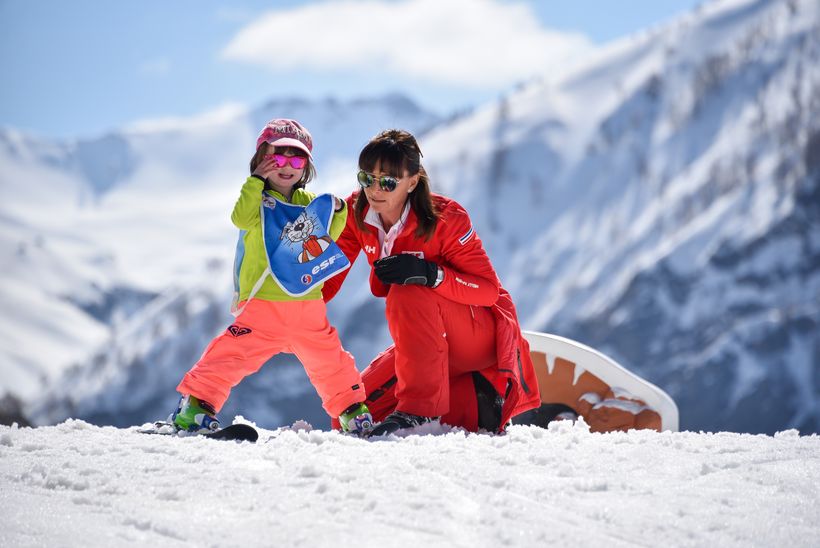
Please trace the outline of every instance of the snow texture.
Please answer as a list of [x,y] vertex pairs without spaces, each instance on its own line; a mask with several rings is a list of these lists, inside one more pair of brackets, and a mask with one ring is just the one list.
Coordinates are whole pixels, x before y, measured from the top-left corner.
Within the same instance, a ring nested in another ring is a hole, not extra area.
[[0,545],[5,546],[379,546],[614,546],[774,546],[811,547],[820,545],[820,437],[800,436],[793,430],[766,435],[634,432],[593,434],[582,421],[553,423],[549,429],[513,425],[507,435],[470,434],[427,424],[414,435],[370,441],[312,429],[306,424],[262,433],[259,444],[211,441],[203,438],[142,435],[132,429],[100,428],[74,419],[55,426],[35,428],[0,427]]

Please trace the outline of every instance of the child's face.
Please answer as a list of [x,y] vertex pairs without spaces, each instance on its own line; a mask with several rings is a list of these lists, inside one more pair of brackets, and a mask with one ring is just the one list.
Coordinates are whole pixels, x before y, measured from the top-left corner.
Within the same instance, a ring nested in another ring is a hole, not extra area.
[[[306,158],[298,154],[293,148],[287,147],[276,147],[266,142],[264,156],[256,171],[265,177],[275,188],[289,189],[294,185],[299,182],[303,175],[306,165]],[[300,166],[302,167],[294,167],[294,165]]]

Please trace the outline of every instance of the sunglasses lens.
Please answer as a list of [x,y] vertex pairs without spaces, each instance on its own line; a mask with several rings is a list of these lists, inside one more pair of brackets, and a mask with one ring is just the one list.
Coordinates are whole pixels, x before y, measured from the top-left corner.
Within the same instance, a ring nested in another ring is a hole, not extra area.
[[301,169],[305,167],[307,162],[307,158],[298,156],[290,157],[290,165],[295,169]]
[[380,187],[384,190],[388,192],[392,192],[396,189],[398,182],[396,178],[384,176],[380,178]]
[[362,170],[360,170],[357,175],[357,180],[359,184],[362,188],[369,188],[372,183],[372,177]]
[[268,154],[264,156],[265,160],[272,161],[275,168],[280,168],[286,166],[287,159],[285,156],[278,154]]

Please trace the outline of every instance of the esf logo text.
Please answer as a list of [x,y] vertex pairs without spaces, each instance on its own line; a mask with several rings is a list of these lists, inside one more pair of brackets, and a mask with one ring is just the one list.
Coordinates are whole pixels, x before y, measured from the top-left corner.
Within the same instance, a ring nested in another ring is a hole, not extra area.
[[324,260],[312,269],[312,274],[315,275],[324,270],[330,267],[338,258],[343,258],[343,254],[337,253]]

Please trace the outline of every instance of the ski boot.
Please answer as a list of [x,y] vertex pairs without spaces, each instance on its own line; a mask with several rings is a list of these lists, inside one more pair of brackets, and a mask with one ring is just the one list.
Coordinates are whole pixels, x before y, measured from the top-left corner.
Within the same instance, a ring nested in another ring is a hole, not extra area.
[[356,434],[360,436],[367,436],[373,427],[373,418],[368,408],[365,403],[355,403],[346,409],[339,417],[339,421],[343,432]]
[[170,420],[177,429],[190,432],[209,431],[214,431],[219,429],[220,425],[213,406],[207,402],[200,400],[194,396],[190,395],[183,395],[180,399],[177,410],[171,415]]
[[441,417],[429,417],[409,414],[399,411],[395,411],[389,415],[380,423],[373,428],[368,435],[368,437],[376,437],[389,435],[401,430],[413,428],[424,424],[438,421]]

